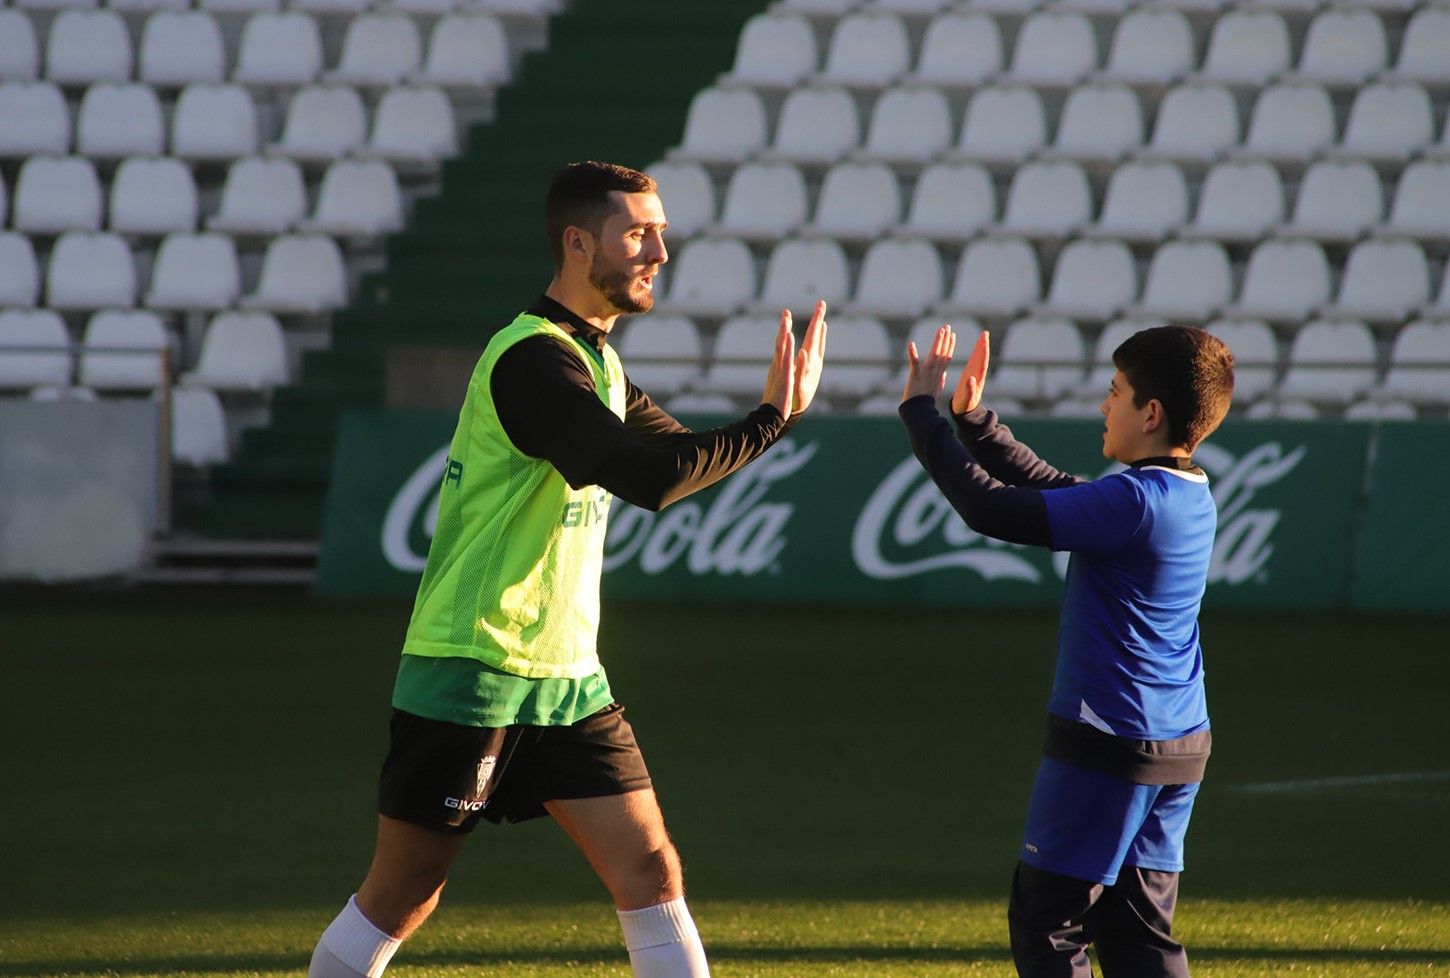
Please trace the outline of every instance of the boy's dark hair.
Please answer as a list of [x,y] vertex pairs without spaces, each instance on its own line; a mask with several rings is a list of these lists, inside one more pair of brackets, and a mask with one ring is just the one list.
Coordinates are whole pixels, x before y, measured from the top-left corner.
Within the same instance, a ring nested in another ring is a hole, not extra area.
[[557,270],[563,266],[563,233],[569,226],[577,226],[597,234],[614,209],[609,196],[612,192],[635,193],[657,192],[656,182],[645,173],[620,165],[595,161],[570,163],[555,174],[547,195],[545,222],[552,256]]
[[1114,366],[1123,373],[1134,392],[1134,405],[1141,408],[1151,399],[1158,399],[1166,413],[1171,444],[1192,450],[1220,425],[1230,406],[1234,381],[1234,360],[1232,352],[1222,340],[1199,328],[1177,325],[1170,325],[1143,330],[1126,339],[1113,353]]

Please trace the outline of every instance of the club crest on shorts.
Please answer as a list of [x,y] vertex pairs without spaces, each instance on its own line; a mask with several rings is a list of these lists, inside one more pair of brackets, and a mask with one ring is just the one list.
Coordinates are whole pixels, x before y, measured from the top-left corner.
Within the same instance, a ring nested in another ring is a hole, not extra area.
[[478,763],[476,777],[475,797],[481,797],[485,794],[488,784],[496,765],[497,755],[489,755],[480,759]]

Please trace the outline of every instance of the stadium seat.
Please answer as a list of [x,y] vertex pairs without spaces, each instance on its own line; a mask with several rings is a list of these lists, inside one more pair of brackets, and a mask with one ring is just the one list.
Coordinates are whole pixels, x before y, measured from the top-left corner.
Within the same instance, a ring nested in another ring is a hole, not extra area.
[[21,158],[38,154],[60,155],[69,152],[71,141],[71,122],[64,97],[58,87],[48,82],[28,82],[0,81],[0,158]]
[[1078,389],[1082,386],[1084,353],[1081,337],[1076,327],[1066,319],[1025,318],[1011,323],[995,353],[990,393],[1026,400],[1051,400]]
[[1058,256],[1044,303],[1032,309],[1033,315],[1042,318],[1058,318],[1102,322],[1111,319],[1134,301],[1138,293],[1133,257],[1127,246],[1119,241],[1078,240],[1068,244]]
[[1037,87],[1069,87],[1076,84],[1097,68],[1096,41],[1091,23],[1082,13],[1049,10],[1031,13],[1021,26],[1005,80]]
[[297,163],[290,159],[268,159],[257,157],[247,157],[233,162],[229,168],[222,188],[219,210],[205,222],[208,229],[235,235],[275,235],[289,230],[304,217],[306,206],[306,195],[303,175]]
[[32,243],[27,235],[11,231],[0,231],[0,309],[7,307],[26,307],[36,305],[40,294],[40,277],[39,264]]
[[860,144],[860,122],[855,103],[848,91],[841,87],[816,88],[806,87],[793,90],[785,99],[774,139],[768,152],[762,158],[809,164],[830,164],[840,159]]
[[1340,145],[1333,151],[1334,155],[1387,164],[1403,163],[1433,140],[1433,114],[1429,96],[1420,85],[1411,83],[1372,83],[1359,89],[1353,101]]
[[1150,262],[1143,294],[1139,304],[1126,312],[1134,318],[1170,318],[1202,323],[1228,303],[1232,294],[1232,277],[1229,259],[1222,245],[1207,241],[1170,241],[1155,251]]
[[1393,323],[1405,319],[1415,310],[1425,305],[1429,298],[1430,276],[1424,252],[1418,244],[1407,241],[1368,240],[1355,246],[1347,258],[1336,302],[1323,308],[1322,315],[1360,319],[1375,323]]
[[899,222],[901,215],[901,201],[900,188],[895,174],[890,167],[880,163],[844,163],[833,166],[825,175],[813,219],[807,225],[808,231],[848,241],[863,241],[875,239]]
[[763,389],[766,372],[773,350],[773,342],[778,326],[778,318],[770,315],[734,316],[722,324],[716,337],[710,364],[699,381],[698,388],[703,393],[734,395],[759,395]]
[[1047,139],[1046,115],[1040,96],[1030,88],[1018,86],[989,86],[976,89],[968,103],[961,132],[954,156],[959,159],[1015,167],[1022,160],[1035,154],[1045,146]]
[[1279,364],[1276,339],[1270,327],[1262,321],[1220,319],[1209,323],[1206,329],[1228,345],[1234,356],[1234,401],[1245,405],[1257,401],[1275,389]]
[[1149,143],[1139,156],[1145,159],[1168,160],[1186,164],[1204,165],[1239,142],[1239,119],[1235,101],[1228,89],[1220,85],[1186,84],[1169,89],[1160,104]]
[[739,36],[732,71],[720,79],[722,84],[735,84],[763,88],[791,89],[816,72],[819,62],[816,37],[809,23],[803,16],[783,13],[761,13],[753,16],[746,22]]
[[397,167],[409,169],[430,169],[458,152],[458,133],[451,102],[440,88],[404,86],[390,89],[381,97],[365,149],[365,154],[387,160]]
[[[1120,319],[1105,325],[1094,342],[1092,355],[1089,361],[1087,377],[1077,389],[1077,395],[1084,399],[1096,398],[1096,401],[1086,401],[1093,405],[1093,414],[1097,413],[1097,406],[1106,395],[1117,370],[1112,356],[1119,345],[1131,336],[1155,323],[1128,319]],[[1239,393],[1236,374],[1235,394]]]
[[30,16],[21,11],[12,9],[0,9],[0,81],[34,81],[39,78],[40,60],[40,49]]
[[1344,421],[1355,422],[1414,421],[1418,415],[1414,406],[1406,401],[1369,399],[1355,402],[1346,408],[1343,415]]
[[312,83],[322,70],[323,59],[321,35],[316,21],[307,13],[293,10],[284,13],[268,12],[255,13],[248,18],[242,32],[233,80],[252,87],[267,86],[295,87]]
[[951,4],[953,0],[865,0],[864,7],[866,9],[912,16],[929,16],[934,15]]
[[71,10],[60,12],[51,25],[47,39],[45,71],[48,80],[63,86],[81,86],[103,81],[127,81],[132,72],[132,48],[125,24],[120,14],[109,10]]
[[384,87],[398,85],[421,66],[422,41],[416,21],[410,16],[400,13],[367,13],[351,20],[344,35],[341,58],[337,68],[323,74],[323,79],[330,83],[367,87]]
[[963,6],[966,11],[984,13],[1003,18],[1024,18],[1042,6],[1045,0],[965,0]]
[[923,170],[916,181],[905,223],[899,229],[901,233],[939,241],[956,242],[966,241],[996,220],[996,200],[991,178],[987,171],[978,164],[944,162],[932,164]]
[[1336,141],[1334,110],[1328,93],[1322,86],[1311,84],[1276,84],[1262,91],[1255,103],[1244,145],[1232,152],[1238,157],[1268,160],[1280,164],[1305,164]]
[[1221,84],[1260,88],[1289,70],[1290,64],[1290,35],[1283,17],[1272,11],[1239,9],[1223,15],[1214,22],[1202,68],[1196,76],[1198,80]]
[[688,392],[676,395],[670,399],[666,406],[666,410],[673,415],[704,414],[718,414],[733,415],[738,413],[738,407],[732,397],[722,394]]
[[1406,325],[1396,336],[1389,355],[1389,365],[1379,392],[1384,397],[1402,399],[1421,406],[1450,406],[1450,322],[1435,322],[1420,320]]
[[161,236],[176,231],[192,231],[196,228],[199,210],[197,186],[189,168],[176,158],[133,157],[122,161],[111,180],[108,229],[121,234]]
[[258,148],[258,125],[255,107],[245,88],[232,84],[215,85],[203,83],[191,83],[182,90],[172,118],[171,154],[185,160],[206,161],[222,161],[255,154]]
[[1380,178],[1371,165],[1362,161],[1318,160],[1304,172],[1290,220],[1276,231],[1289,237],[1303,237],[1331,243],[1347,243],[1355,240],[1381,221],[1383,213]]
[[840,245],[832,240],[787,239],[774,247],[766,266],[764,281],[758,301],[751,306],[751,311],[758,314],[778,314],[781,309],[789,309],[803,320],[814,307],[817,300],[824,299],[834,306],[846,302],[850,294],[850,279],[846,256]]
[[496,17],[486,14],[450,14],[440,18],[430,32],[427,53],[422,68],[409,79],[416,84],[464,88],[477,88],[507,84],[512,75],[508,38],[501,22]]
[[205,388],[182,388],[173,388],[171,405],[172,433],[171,455],[174,461],[185,465],[200,466],[226,461],[228,454],[226,421],[224,411],[215,393]]
[[404,222],[404,204],[397,178],[390,165],[382,161],[340,160],[330,165],[323,177],[313,216],[298,223],[299,230],[345,237],[371,237],[400,230]]
[[889,318],[905,318],[918,316],[928,307],[939,302],[944,295],[944,278],[940,255],[930,242],[920,239],[885,239],[872,244],[865,254],[853,299],[843,310],[850,315]]
[[221,84],[225,76],[225,51],[219,25],[211,14],[200,11],[168,11],[157,11],[147,18],[142,33],[139,51],[139,80],[156,87],[179,87],[195,83]]
[[228,311],[217,314],[208,325],[195,369],[181,378],[183,386],[202,387],[225,392],[253,392],[267,390],[287,382],[288,375],[286,347],[281,326],[270,313]]
[[828,22],[845,15],[859,5],[860,0],[778,0],[777,9],[819,18]]
[[905,26],[897,16],[888,13],[854,12],[840,19],[833,30],[824,68],[817,80],[820,84],[870,88],[882,88],[891,84],[906,73],[910,65],[910,47]]
[[1283,188],[1277,170],[1266,161],[1220,162],[1210,169],[1200,190],[1198,206],[1194,220],[1179,232],[1184,237],[1239,242],[1253,242],[1284,220]]
[[347,302],[347,275],[342,255],[335,241],[325,235],[288,235],[275,238],[269,243],[263,259],[259,284],[255,292],[239,299],[240,307],[282,313],[316,314],[342,306]]
[[[71,377],[72,361],[66,327],[60,315],[51,310],[29,309],[0,309],[0,356],[0,390],[22,390],[45,385],[68,385]],[[0,265],[0,275],[5,266]]]
[[986,238],[973,241],[965,248],[959,261],[951,293],[936,311],[944,315],[967,315],[984,318],[1006,318],[1018,315],[1040,300],[1041,294],[1041,274],[1036,254],[1029,242],[1019,239]]
[[710,163],[734,163],[754,155],[767,143],[767,129],[765,108],[759,95],[755,91],[740,89],[706,88],[695,95],[688,110],[680,146],[669,153],[671,160]]
[[367,134],[367,115],[362,98],[355,88],[337,85],[312,85],[300,89],[291,98],[279,140],[267,148],[268,155],[281,155],[307,163],[323,163],[349,154],[364,144]]
[[995,19],[984,13],[950,12],[935,17],[927,27],[916,69],[905,77],[906,82],[946,89],[979,86],[1000,72],[1004,61],[1001,31]]
[[1375,359],[1374,340],[1367,326],[1363,322],[1315,320],[1297,330],[1290,350],[1287,368],[1277,394],[1282,399],[1341,405],[1346,405],[1371,387],[1375,380]]
[[1048,408],[1048,415],[1055,418],[1088,419],[1098,419],[1102,418],[1101,405],[1104,397],[1070,397],[1052,403]]
[[789,163],[767,162],[750,162],[740,166],[732,174],[727,188],[717,232],[746,240],[775,241],[789,234],[805,223],[808,205],[805,181],[799,169]]
[[752,298],[756,291],[756,276],[753,258],[743,241],[732,239],[697,238],[688,241],[670,263],[675,267],[670,275],[668,302],[657,302],[656,309],[661,312],[674,312],[689,315],[728,315]]
[[659,194],[669,222],[667,237],[673,242],[688,239],[716,221],[716,205],[714,185],[705,169],[698,163],[662,161],[649,167],[647,171],[657,184]]
[[152,87],[142,84],[97,83],[88,89],[80,103],[76,128],[76,150],[78,154],[97,159],[115,159],[135,155],[159,155],[163,152],[166,134],[161,103]]
[[1450,60],[1444,53],[1450,49],[1450,9],[1436,6],[1424,6],[1416,11],[1405,28],[1401,44],[1392,75],[1393,80],[1415,82],[1428,86],[1450,87]]
[[232,238],[224,234],[208,233],[174,233],[163,239],[158,249],[145,305],[151,309],[171,311],[208,311],[226,308],[235,302],[240,291],[240,267],[236,248]]
[[198,0],[198,8],[220,14],[245,14],[280,10],[281,0]]
[[886,328],[880,320],[869,316],[832,315],[829,325],[829,344],[832,370],[822,372],[820,392],[827,396],[861,397],[878,388],[890,372],[891,343]]
[[1422,160],[1410,164],[1401,174],[1395,192],[1389,217],[1382,230],[1386,233],[1423,239],[1444,241],[1450,238],[1450,162]]
[[1052,146],[1048,157],[1077,160],[1089,163],[1113,163],[1143,144],[1144,132],[1142,113],[1137,96],[1132,89],[1120,84],[1091,84],[1074,88],[1068,95]]
[[94,166],[88,158],[77,156],[64,157],[32,156],[21,166],[15,186],[12,223],[16,229],[34,234],[57,234],[69,230],[100,230],[103,209],[102,189]]
[[124,239],[117,234],[80,231],[70,231],[60,236],[51,252],[46,275],[46,306],[62,310],[90,310],[108,307],[131,308],[136,304],[137,279],[134,259]]
[[1316,15],[1308,27],[1300,59],[1296,69],[1289,77],[1331,86],[1348,87],[1357,86],[1385,70],[1388,60],[1388,48],[1383,22],[1374,12],[1362,9],[1336,9],[1332,8]]
[[1171,162],[1130,162],[1116,168],[1109,179],[1102,209],[1097,223],[1083,229],[1084,236],[1112,238],[1133,242],[1150,243],[1160,241],[1187,221],[1189,209],[1187,183],[1180,168]]
[[[161,387],[165,380],[165,362],[161,351],[168,347],[169,342],[164,325],[154,312],[134,310],[104,310],[92,315],[86,327],[79,363],[79,383],[96,391],[148,390]],[[139,352],[129,353],[121,350],[134,350]]]
[[654,315],[629,319],[617,343],[617,348],[630,380],[657,401],[662,397],[675,394],[691,386],[700,377],[703,358],[703,344],[699,329],[693,321],[683,316]]
[[1186,17],[1180,11],[1150,7],[1137,7],[1118,20],[1114,29],[1108,60],[1099,77],[1104,80],[1133,85],[1154,85],[1165,86],[1175,83],[1193,69],[1195,45],[1193,31]]
[[1251,420],[1315,421],[1321,417],[1320,411],[1310,403],[1300,400],[1286,400],[1264,399],[1250,406],[1244,416]]
[[190,0],[106,0],[105,7],[125,13],[143,13],[147,14],[162,10],[179,11],[188,9],[191,5]]
[[864,147],[856,154],[858,159],[893,163],[900,167],[922,164],[946,150],[952,144],[952,123],[950,106],[942,92],[936,88],[901,87],[886,90],[878,99],[872,112]]
[[1238,301],[1222,310],[1223,316],[1296,324],[1329,300],[1331,292],[1331,271],[1323,249],[1314,242],[1298,240],[1268,240],[1256,246],[1249,259]]
[[1092,215],[1092,199],[1088,179],[1082,168],[1075,163],[1064,161],[1032,161],[1021,165],[1012,178],[1001,222],[989,230],[994,232],[1039,239],[1062,239],[1089,223]]
[[401,13],[415,16],[426,17],[442,16],[454,13],[458,8],[460,0],[379,0],[374,9],[391,13]]

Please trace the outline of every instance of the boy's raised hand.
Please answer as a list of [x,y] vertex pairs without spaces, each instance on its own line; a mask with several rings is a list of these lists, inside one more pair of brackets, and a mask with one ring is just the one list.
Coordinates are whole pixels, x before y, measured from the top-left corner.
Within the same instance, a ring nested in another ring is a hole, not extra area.
[[946,370],[954,353],[956,338],[949,324],[938,328],[925,359],[920,359],[914,342],[908,342],[908,375],[903,395],[903,401],[922,395],[936,396],[944,387]]
[[975,409],[981,402],[989,360],[989,332],[983,331],[979,336],[960,377],[959,381],[951,399],[951,408],[954,414],[965,414]]

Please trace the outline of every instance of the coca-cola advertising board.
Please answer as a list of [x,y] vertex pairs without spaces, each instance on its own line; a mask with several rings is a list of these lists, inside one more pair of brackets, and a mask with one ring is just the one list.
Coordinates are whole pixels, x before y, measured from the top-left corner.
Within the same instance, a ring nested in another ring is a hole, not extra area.
[[[1049,606],[1057,601],[1068,555],[1001,543],[973,532],[953,512],[911,454],[903,431],[896,419],[824,416],[803,421],[766,455],[714,487],[652,514],[615,499],[609,507],[605,591],[610,596],[666,600],[793,601]],[[1231,422],[1200,448],[1195,458],[1209,475],[1219,510],[1219,526],[1210,571],[1208,605],[1295,608],[1348,607],[1354,590],[1356,549],[1365,514],[1366,463],[1373,426],[1338,423]],[[436,412],[360,411],[345,415],[340,429],[317,587],[332,595],[411,595],[425,562],[455,416]],[[1043,419],[1013,424],[1015,434],[1059,467],[1093,479],[1119,468],[1100,457],[1101,424]],[[684,419],[695,427],[709,426],[711,419]]]

